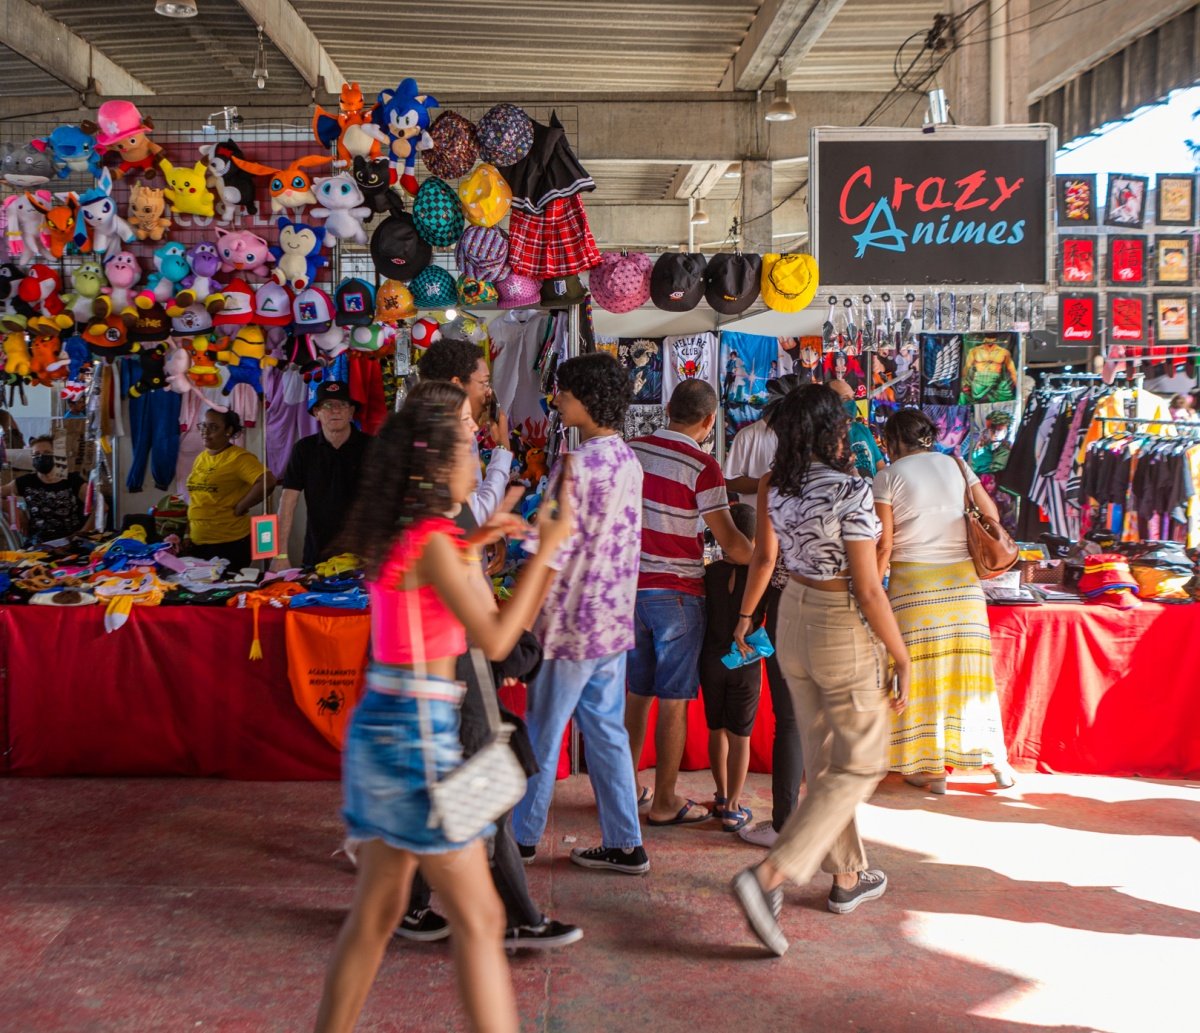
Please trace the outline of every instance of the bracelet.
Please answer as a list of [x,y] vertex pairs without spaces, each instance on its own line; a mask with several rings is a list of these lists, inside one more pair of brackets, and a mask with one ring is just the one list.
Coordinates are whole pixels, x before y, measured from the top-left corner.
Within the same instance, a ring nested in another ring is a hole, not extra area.
[[288,553],[277,553],[274,559],[289,559]]
[[754,615],[748,614],[739,613],[739,618],[747,619],[752,620]]

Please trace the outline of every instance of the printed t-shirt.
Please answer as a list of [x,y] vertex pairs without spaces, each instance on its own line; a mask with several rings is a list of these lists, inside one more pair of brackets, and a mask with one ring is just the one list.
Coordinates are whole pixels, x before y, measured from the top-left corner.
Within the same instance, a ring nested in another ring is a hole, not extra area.
[[79,532],[85,521],[84,507],[78,493],[85,483],[79,474],[70,474],[64,479],[46,484],[35,473],[16,477],[15,486],[17,494],[24,499],[29,515],[31,536],[40,541],[51,541]]
[[190,502],[188,513],[191,541],[198,545],[218,544],[240,540],[250,534],[250,516],[235,516],[234,507],[255,481],[263,476],[265,468],[253,454],[232,444],[214,456],[206,448],[197,458],[187,481]]

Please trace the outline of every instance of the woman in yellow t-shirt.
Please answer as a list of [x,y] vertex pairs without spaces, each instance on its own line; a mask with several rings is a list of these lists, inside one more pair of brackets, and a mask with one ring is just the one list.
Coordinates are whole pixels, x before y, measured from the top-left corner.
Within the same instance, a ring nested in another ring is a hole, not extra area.
[[276,479],[252,453],[231,443],[243,432],[240,419],[235,412],[223,412],[208,409],[199,425],[205,449],[196,459],[187,481],[190,502],[188,512],[191,555],[205,559],[228,558],[232,571],[248,566],[251,561],[249,510],[274,490]]

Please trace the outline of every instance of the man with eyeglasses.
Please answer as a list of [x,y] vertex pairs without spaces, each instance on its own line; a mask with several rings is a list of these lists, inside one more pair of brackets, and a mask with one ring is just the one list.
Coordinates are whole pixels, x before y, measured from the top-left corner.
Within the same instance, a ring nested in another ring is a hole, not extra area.
[[[319,424],[319,432],[296,442],[281,480],[282,492],[279,514],[279,541],[286,550],[290,537],[298,501],[303,494],[307,512],[307,521],[302,562],[307,567],[319,562],[340,533],[344,519],[358,487],[363,459],[370,437],[353,425],[355,406],[346,384],[328,380],[320,385],[310,411]],[[273,560],[273,570],[283,570],[293,565],[285,551]]]

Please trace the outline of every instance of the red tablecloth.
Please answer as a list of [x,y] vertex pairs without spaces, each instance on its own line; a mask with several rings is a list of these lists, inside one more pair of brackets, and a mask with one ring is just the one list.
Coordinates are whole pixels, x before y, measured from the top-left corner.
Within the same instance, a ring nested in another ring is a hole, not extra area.
[[[248,661],[253,626],[249,612],[220,608],[186,607],[135,608],[125,628],[106,636],[100,608],[0,607],[0,770],[19,775],[183,775],[257,779],[325,779],[339,777],[339,755],[296,707],[288,681],[283,612],[264,607],[259,621],[264,660]],[[995,663],[1011,757],[1047,770],[1166,777],[1200,777],[1200,607],[1146,606],[1127,614],[1095,605],[991,609]],[[765,685],[751,745],[753,770],[769,771],[773,715]],[[700,701],[691,704],[684,768],[707,767],[707,737]],[[653,762],[652,732],[645,761]]]

